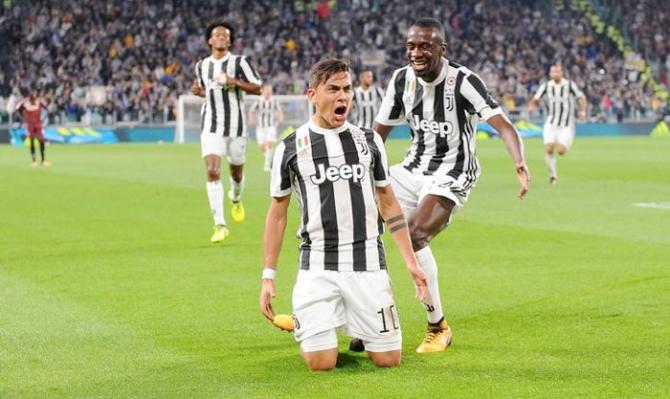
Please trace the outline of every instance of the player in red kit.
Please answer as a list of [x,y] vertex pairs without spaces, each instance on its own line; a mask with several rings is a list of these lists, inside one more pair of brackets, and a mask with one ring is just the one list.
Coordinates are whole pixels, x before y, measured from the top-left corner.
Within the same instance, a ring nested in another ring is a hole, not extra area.
[[30,93],[28,97],[18,105],[17,110],[22,116],[26,124],[30,146],[32,161],[31,166],[37,166],[35,151],[35,138],[39,141],[42,166],[51,166],[51,163],[45,159],[45,139],[43,133],[43,129],[40,116],[41,112],[41,109],[46,109],[46,105],[35,97],[34,93]]

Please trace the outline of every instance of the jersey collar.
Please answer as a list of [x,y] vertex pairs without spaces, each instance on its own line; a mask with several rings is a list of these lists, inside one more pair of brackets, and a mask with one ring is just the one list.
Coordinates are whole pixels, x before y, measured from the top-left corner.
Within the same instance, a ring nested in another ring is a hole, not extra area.
[[229,59],[231,55],[230,51],[228,51],[224,57],[220,59],[217,59],[210,55],[210,58],[212,62],[223,62]]
[[346,122],[341,126],[335,129],[325,129],[316,125],[311,119],[308,123],[308,127],[310,130],[320,134],[338,134],[343,132],[349,129],[349,122]]

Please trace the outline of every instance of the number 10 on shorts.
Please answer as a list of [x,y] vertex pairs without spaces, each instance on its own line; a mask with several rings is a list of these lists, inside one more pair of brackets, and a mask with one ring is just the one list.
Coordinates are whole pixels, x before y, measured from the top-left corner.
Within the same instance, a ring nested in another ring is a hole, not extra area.
[[378,333],[386,333],[390,332],[390,329],[397,330],[399,329],[399,320],[397,312],[397,309],[394,304],[390,305],[390,306],[382,308],[376,313],[380,315],[382,329]]

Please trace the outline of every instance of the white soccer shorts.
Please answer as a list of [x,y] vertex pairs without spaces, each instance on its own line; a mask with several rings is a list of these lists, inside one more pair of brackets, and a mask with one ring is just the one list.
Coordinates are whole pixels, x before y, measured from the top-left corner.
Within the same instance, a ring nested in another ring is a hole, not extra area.
[[390,169],[391,185],[406,217],[407,217],[415,210],[422,199],[429,194],[446,198],[454,202],[455,204],[452,214],[456,213],[467,201],[469,194],[469,189],[463,188],[466,183],[464,174],[458,180],[450,176],[428,176],[411,173],[400,164],[395,164]]
[[402,340],[397,308],[395,304],[390,278],[386,270],[361,272],[345,271],[300,270],[293,290],[294,334],[296,341],[300,342],[303,351],[310,352],[337,348],[338,344],[335,329],[343,326],[346,335],[362,339],[367,351],[376,352],[385,352],[401,349]]
[[559,127],[555,126],[548,122],[545,122],[543,129],[543,134],[544,144],[559,144],[563,146],[567,149],[570,149],[574,139],[575,135],[575,126]]
[[268,142],[272,142],[273,143],[277,141],[277,128],[273,126],[269,127],[261,128],[256,128],[256,139],[258,144],[260,145],[264,144]]
[[246,137],[225,137],[211,133],[202,133],[200,137],[202,156],[203,158],[208,155],[217,155],[221,157],[226,156],[229,164],[234,165],[243,165],[246,160]]

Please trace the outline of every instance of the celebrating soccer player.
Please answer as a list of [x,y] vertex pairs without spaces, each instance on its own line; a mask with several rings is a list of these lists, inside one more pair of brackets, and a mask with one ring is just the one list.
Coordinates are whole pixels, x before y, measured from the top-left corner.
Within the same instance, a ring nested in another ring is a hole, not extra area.
[[241,195],[244,183],[243,169],[246,158],[246,134],[243,115],[243,93],[260,94],[261,81],[245,57],[229,53],[229,49],[234,40],[234,28],[227,22],[215,22],[206,28],[206,38],[211,49],[211,55],[197,63],[195,70],[196,78],[192,88],[193,94],[206,98],[201,115],[201,145],[202,155],[205,161],[208,176],[207,191],[215,226],[211,241],[215,243],[222,242],[229,234],[225,221],[223,201],[224,189],[220,179],[221,157],[226,154],[230,169],[230,187],[228,195],[232,203],[231,211],[232,219],[241,223],[245,217],[244,208],[241,201]]
[[579,117],[581,121],[586,121],[586,97],[573,81],[563,78],[563,69],[560,64],[556,63],[550,67],[550,81],[542,84],[528,104],[528,109],[530,113],[534,112],[538,102],[546,93],[547,97],[548,112],[546,121],[543,128],[543,135],[545,147],[545,158],[549,171],[549,180],[552,185],[558,185],[557,160],[554,154],[556,151],[560,157],[567,153],[573,143],[575,132],[574,98],[578,99],[579,109]]
[[475,138],[479,117],[487,121],[500,133],[513,160],[515,170],[521,185],[519,197],[523,198],[528,190],[529,176],[523,153],[523,144],[517,132],[478,76],[465,67],[446,59],[447,44],[445,31],[441,23],[431,18],[422,18],[410,26],[406,40],[406,53],[409,64],[393,73],[379,113],[373,127],[385,140],[394,125],[409,122],[412,134],[412,141],[404,161],[391,167],[391,183],[408,219],[412,245],[420,265],[428,278],[428,297],[425,303],[428,321],[428,327],[424,340],[417,349],[418,353],[444,351],[452,340],[452,332],[444,317],[437,277],[437,264],[429,245],[430,241],[448,225],[452,214],[464,205],[480,174],[479,164],[475,156]]
[[401,358],[401,331],[386,261],[378,215],[383,217],[415,283],[419,300],[425,297],[426,281],[413,253],[406,222],[390,184],[385,151],[381,137],[370,130],[363,130],[347,122],[353,94],[349,64],[338,59],[327,59],[314,64],[310,71],[308,96],[315,110],[313,118],[283,140],[275,152],[271,175],[271,198],[264,234],[264,268],[260,298],[261,311],[271,321],[275,316],[271,301],[275,295],[274,276],[287,221],[287,211],[291,194],[295,192],[301,209],[302,219],[299,271],[293,293],[295,339],[300,342],[301,353],[310,370],[329,370],[335,367],[338,355],[336,328],[343,327],[348,335],[361,338],[373,362],[380,367],[398,366]]

